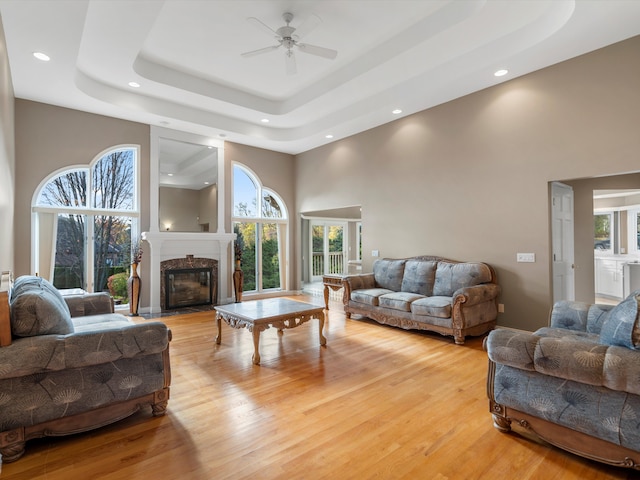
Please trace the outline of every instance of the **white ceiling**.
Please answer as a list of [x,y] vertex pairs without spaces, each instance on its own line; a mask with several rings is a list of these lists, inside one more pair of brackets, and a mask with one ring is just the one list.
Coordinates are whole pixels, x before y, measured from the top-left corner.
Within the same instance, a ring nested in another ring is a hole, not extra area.
[[[640,0],[164,0],[0,0],[15,97],[96,113],[295,154],[356,133],[636,35],[640,34]],[[283,48],[255,57],[241,57],[241,53],[277,44],[275,40],[246,19],[254,16],[275,30],[284,25],[283,12],[295,14],[290,26],[297,27],[312,14],[321,17],[322,23],[305,37],[303,42],[339,51],[334,61],[296,51],[297,75],[286,75]],[[33,59],[32,52],[43,51],[52,58],[47,63]],[[492,74],[501,67],[510,70],[508,75],[496,79]],[[136,89],[127,86],[133,80],[142,86]],[[390,113],[396,108],[402,109],[400,116]]]

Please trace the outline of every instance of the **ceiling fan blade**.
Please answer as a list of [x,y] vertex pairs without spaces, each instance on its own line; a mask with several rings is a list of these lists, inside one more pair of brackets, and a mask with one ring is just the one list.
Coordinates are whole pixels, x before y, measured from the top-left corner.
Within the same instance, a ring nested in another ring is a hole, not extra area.
[[254,17],[249,17],[248,16],[247,21],[255,26],[269,35],[273,37],[279,38],[279,37],[275,30],[274,30],[258,19]]
[[295,33],[298,39],[302,39],[322,23],[322,21],[320,17],[314,14],[308,16],[298,28],[296,28]]
[[285,54],[285,66],[287,75],[293,75],[297,73],[297,68],[294,54],[292,50],[288,50]]
[[313,45],[298,43],[296,45],[302,52],[318,56],[329,59],[335,59],[338,52],[335,50],[330,49]]
[[273,45],[275,46],[271,46],[247,52],[241,54],[241,56],[245,57],[249,57],[254,56],[272,51],[280,47],[282,45]]

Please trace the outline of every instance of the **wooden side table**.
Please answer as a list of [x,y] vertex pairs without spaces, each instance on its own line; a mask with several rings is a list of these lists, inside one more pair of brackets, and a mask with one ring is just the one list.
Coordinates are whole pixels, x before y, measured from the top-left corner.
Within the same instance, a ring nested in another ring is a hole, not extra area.
[[334,292],[342,288],[342,280],[343,276],[339,275],[323,275],[322,279],[324,287],[324,295],[325,307],[328,311],[329,307],[328,305],[329,297],[329,288],[331,288]]

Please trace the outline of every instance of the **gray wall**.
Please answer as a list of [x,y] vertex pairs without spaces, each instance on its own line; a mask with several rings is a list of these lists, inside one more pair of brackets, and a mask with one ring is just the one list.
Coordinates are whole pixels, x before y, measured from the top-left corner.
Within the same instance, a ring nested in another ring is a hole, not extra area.
[[2,21],[0,17],[0,227],[0,271],[14,270],[14,204],[15,182],[15,155],[14,132],[14,96]]
[[[382,257],[402,257],[421,254],[433,254],[455,259],[487,261],[497,269],[505,312],[497,319],[500,325],[531,330],[547,324],[551,301],[550,266],[549,181],[585,178],[640,171],[640,36],[513,80],[297,156],[296,211],[308,211],[362,204],[363,240],[363,271],[371,271],[371,251],[377,249]],[[580,257],[578,271],[591,286],[578,289],[582,300],[593,301],[593,253],[590,258]],[[536,263],[516,263],[516,252],[535,252]]]
[[[149,230],[149,155],[150,127],[146,125],[54,106],[25,100],[17,99],[15,103],[16,157],[15,230],[15,276],[34,273],[30,264],[31,252],[30,242],[23,239],[31,239],[31,216],[30,209],[34,193],[42,180],[58,169],[74,165],[86,165],[105,149],[118,145],[127,144],[140,145],[140,167],[141,231]],[[148,289],[142,288],[140,307],[148,306]],[[143,259],[141,277],[148,276],[149,264]]]

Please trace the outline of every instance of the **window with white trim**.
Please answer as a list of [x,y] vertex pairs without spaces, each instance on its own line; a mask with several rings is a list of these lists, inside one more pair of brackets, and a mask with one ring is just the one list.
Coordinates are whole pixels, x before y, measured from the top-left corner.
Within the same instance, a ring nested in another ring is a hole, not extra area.
[[286,271],[288,252],[288,243],[287,239],[288,221],[286,208],[281,198],[270,189],[263,187],[258,177],[244,165],[233,164],[233,211],[232,215],[233,229],[237,236],[236,242],[241,253],[241,267],[244,275],[243,292],[257,292],[286,289],[287,281]]
[[33,235],[35,272],[52,282],[58,288],[81,288],[87,291],[108,291],[108,278],[117,273],[128,272],[133,245],[139,237],[139,195],[138,166],[139,148],[135,146],[120,146],[101,153],[86,166],[76,166],[57,171],[44,180],[34,196],[34,230]]

